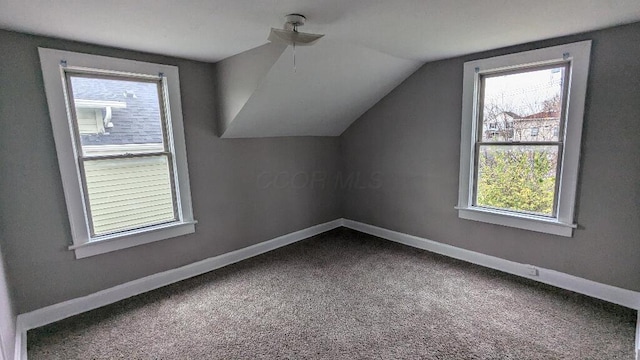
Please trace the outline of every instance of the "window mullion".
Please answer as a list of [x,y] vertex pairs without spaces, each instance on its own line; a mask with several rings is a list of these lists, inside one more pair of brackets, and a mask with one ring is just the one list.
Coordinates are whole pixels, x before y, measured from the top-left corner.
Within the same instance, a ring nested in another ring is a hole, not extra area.
[[555,146],[563,144],[561,141],[550,141],[528,142],[487,142],[477,141],[476,144],[480,145],[503,146],[512,146],[516,145],[521,146]]
[[87,156],[79,155],[79,159],[84,161],[93,160],[101,160],[120,159],[135,158],[142,157],[165,156],[170,156],[172,152],[164,151],[156,152],[133,153],[129,153],[125,152],[124,154],[103,155],[93,156]]

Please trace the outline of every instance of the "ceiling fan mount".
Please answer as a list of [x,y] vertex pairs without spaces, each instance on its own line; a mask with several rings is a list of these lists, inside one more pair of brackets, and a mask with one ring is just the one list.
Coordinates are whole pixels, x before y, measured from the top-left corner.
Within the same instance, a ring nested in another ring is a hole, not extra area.
[[285,16],[285,23],[284,28],[288,30],[290,30],[297,31],[297,27],[302,26],[304,25],[306,21],[306,17],[304,15],[298,14],[289,14]]
[[297,27],[305,25],[306,17],[302,14],[293,14],[289,14],[285,16],[285,20],[284,29],[279,29],[271,28],[271,31],[268,40],[272,42],[281,43],[294,46],[307,46],[312,45],[325,35],[321,34],[316,34],[299,32]]

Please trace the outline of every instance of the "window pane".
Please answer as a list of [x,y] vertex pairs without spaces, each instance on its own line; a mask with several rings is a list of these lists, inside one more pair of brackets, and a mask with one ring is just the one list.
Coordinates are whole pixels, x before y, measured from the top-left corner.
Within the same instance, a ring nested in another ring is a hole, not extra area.
[[176,220],[176,216],[171,185],[168,158],[162,155],[156,156],[118,159],[88,160],[84,162],[86,184],[93,227],[95,236]]
[[159,83],[132,80],[110,79],[72,75],[70,80],[75,106],[78,127],[83,155],[112,155],[119,154],[164,151],[160,101],[158,89]]
[[565,76],[565,65],[552,68],[540,69],[502,75],[489,75],[483,77],[484,87],[482,106],[482,130],[481,138],[483,142],[510,141],[528,142],[533,141],[559,141],[558,132],[563,105],[563,84]]
[[558,157],[558,146],[488,145],[480,145],[478,159],[478,173],[476,193],[476,205],[522,212],[531,212],[551,216],[555,214],[553,210],[556,184],[556,173]]

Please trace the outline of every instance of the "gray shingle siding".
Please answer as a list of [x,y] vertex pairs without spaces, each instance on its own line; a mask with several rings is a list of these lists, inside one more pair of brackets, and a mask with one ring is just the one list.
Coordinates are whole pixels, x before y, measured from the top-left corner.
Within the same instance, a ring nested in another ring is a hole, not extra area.
[[131,144],[162,143],[162,132],[157,85],[154,83],[80,77],[76,76],[71,78],[74,99],[113,101],[126,102],[126,108],[112,108],[112,121],[113,127],[105,129],[106,134],[81,134],[81,141],[83,145],[108,145]]

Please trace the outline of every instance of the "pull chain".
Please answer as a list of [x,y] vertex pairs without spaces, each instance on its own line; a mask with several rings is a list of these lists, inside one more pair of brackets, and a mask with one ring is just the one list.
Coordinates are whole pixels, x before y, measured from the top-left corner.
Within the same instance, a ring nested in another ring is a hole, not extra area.
[[[295,40],[293,43],[293,65],[294,73],[296,73],[296,55],[295,50],[296,46],[295,45]],[[294,24],[294,28],[293,31],[296,32],[297,32],[297,24]]]

